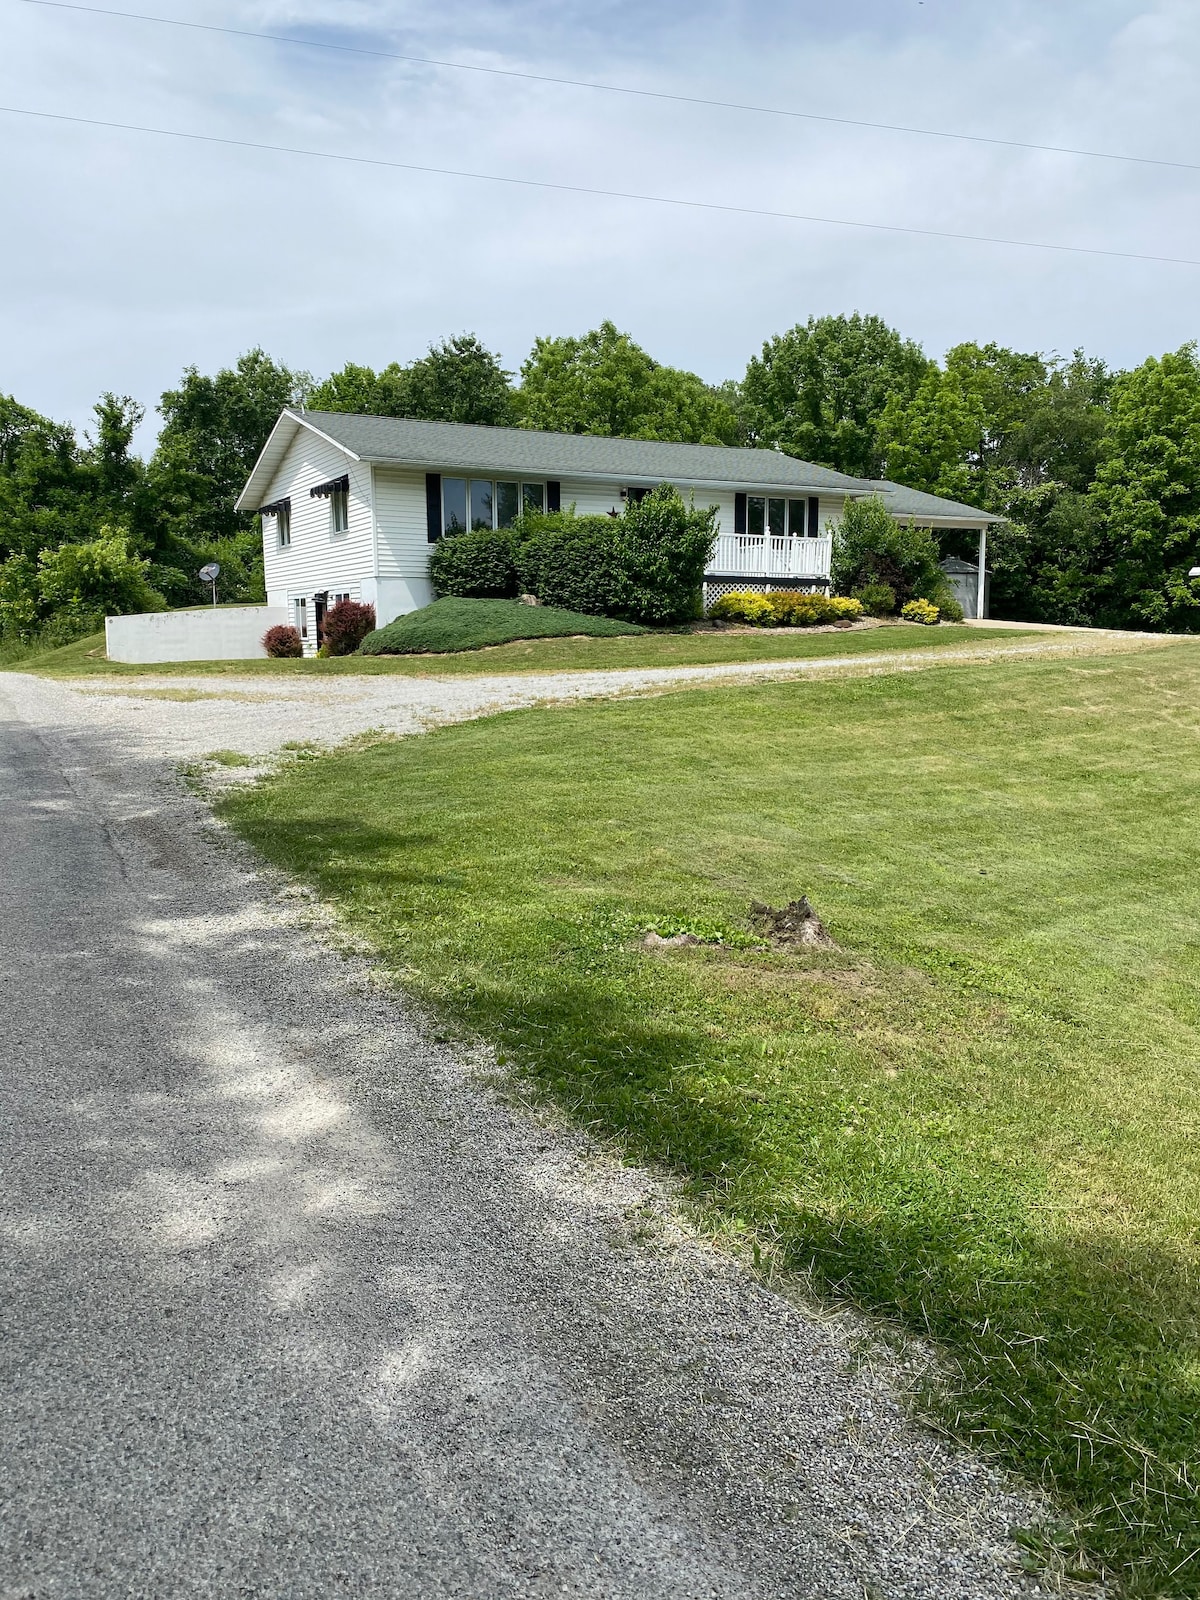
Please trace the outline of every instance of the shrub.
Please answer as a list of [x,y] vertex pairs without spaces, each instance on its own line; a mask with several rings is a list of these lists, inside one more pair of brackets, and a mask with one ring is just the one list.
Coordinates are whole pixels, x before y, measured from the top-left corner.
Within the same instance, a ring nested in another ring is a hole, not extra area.
[[863,585],[855,591],[855,595],[868,615],[878,617],[894,615],[897,609],[895,589],[889,584],[881,581],[872,581]]
[[902,525],[891,516],[880,497],[848,502],[840,525],[834,530],[831,572],[834,587],[840,594],[854,594],[869,585],[886,584],[893,590],[895,601],[901,605],[915,597],[932,597],[945,585],[945,578],[939,566],[937,548],[930,530]]
[[940,621],[950,623],[961,623],[965,620],[963,608],[951,589],[947,586],[931,597],[940,614]]
[[29,641],[37,637],[59,645],[102,629],[105,616],[166,610],[166,600],[148,583],[149,562],[133,554],[124,529],[105,527],[94,540],[71,542],[40,551],[36,563],[28,555],[13,556],[0,567],[0,633],[2,637]]
[[303,656],[303,650],[301,636],[295,627],[287,625],[275,625],[268,629],[262,637],[261,643],[268,656],[275,659],[298,658]]
[[900,615],[905,620],[926,625],[934,625],[938,623],[940,615],[938,607],[923,598],[916,598],[906,603],[901,609]]
[[863,607],[859,599],[814,593],[787,591],[775,591],[767,597],[773,624],[777,626],[812,626],[835,622],[858,620],[863,614]]
[[673,486],[663,484],[630,505],[622,517],[576,517],[571,511],[524,518],[516,533],[517,580],[521,590],[535,595],[546,604],[568,608],[587,614],[615,616],[653,626],[677,624],[698,616],[703,578],[715,540],[715,507],[703,511],[687,506]]
[[519,601],[445,597],[422,609],[402,616],[367,637],[359,648],[359,655],[372,655],[462,651],[503,644],[515,640],[582,635],[601,637],[642,634],[645,630],[637,624],[616,619],[583,615],[553,607],[525,605]]
[[709,611],[709,616],[739,621],[752,626],[811,626],[840,621],[856,620],[863,615],[863,606],[858,599],[820,594],[790,591],[777,591],[767,594],[745,591],[735,591],[716,601]]
[[741,622],[753,626],[770,626],[772,621],[772,609],[767,595],[749,591],[734,591],[719,598],[708,610],[709,618]]
[[513,534],[508,530],[481,529],[464,532],[442,539],[435,544],[430,556],[430,573],[435,593],[439,596],[486,598],[514,597],[519,593]]
[[516,541],[516,568],[520,591],[534,595],[546,605],[589,615],[622,615],[624,589],[619,530],[620,519],[601,516],[576,517],[571,511],[524,518]]
[[624,586],[620,614],[650,625],[666,625],[688,621],[700,614],[703,577],[714,550],[716,506],[702,511],[686,504],[673,486],[664,483],[639,500],[629,504],[619,524]]
[[349,600],[337,601],[325,614],[322,626],[322,651],[329,656],[343,656],[353,654],[362,642],[376,628],[376,614],[374,606]]

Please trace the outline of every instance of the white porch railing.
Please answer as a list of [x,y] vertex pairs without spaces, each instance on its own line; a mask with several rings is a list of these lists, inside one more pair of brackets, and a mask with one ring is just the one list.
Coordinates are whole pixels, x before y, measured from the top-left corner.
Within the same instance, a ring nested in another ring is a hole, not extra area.
[[783,537],[759,536],[730,533],[718,535],[715,551],[707,572],[711,577],[822,580],[829,578],[832,540],[829,535],[814,538],[798,536]]

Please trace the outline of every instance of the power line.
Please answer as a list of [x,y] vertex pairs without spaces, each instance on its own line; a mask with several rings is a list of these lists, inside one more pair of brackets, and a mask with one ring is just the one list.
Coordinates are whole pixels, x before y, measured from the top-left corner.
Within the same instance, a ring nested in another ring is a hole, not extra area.
[[334,43],[70,3],[70,0],[22,0],[22,3],[231,36],[427,66],[669,102],[843,126],[1030,151],[1200,172],[1200,163],[1196,163],[1063,146],[814,113],[620,85],[590,80],[581,80]]
[[1200,260],[1042,241],[1034,241],[796,213],[722,203],[516,177],[287,146],[14,107],[0,106],[0,113],[244,149],[513,186],[714,212],[939,239],[1153,263],[1200,267]]

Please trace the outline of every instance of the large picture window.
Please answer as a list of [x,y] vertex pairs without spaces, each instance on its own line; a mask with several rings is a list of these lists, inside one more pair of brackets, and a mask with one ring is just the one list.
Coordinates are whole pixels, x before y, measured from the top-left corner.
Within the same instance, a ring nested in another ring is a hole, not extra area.
[[442,476],[442,532],[451,535],[470,529],[504,528],[514,525],[522,511],[542,511],[545,507],[545,484],[512,480],[484,480]]

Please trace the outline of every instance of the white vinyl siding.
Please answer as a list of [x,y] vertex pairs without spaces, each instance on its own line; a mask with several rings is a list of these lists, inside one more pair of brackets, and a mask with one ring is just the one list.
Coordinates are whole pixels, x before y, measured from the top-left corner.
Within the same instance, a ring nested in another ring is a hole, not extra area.
[[430,545],[428,540],[426,502],[426,473],[422,470],[378,466],[374,472],[378,554],[378,575],[382,578],[424,579],[427,575]]
[[[349,460],[341,451],[305,428],[299,429],[272,481],[266,500],[290,499],[290,546],[279,547],[274,518],[264,518],[264,556],[267,593],[285,593],[289,596],[308,596],[323,590],[344,590],[374,573],[374,543],[370,466]],[[312,487],[343,475],[349,475],[346,531],[333,533],[329,498],[310,496]]]

